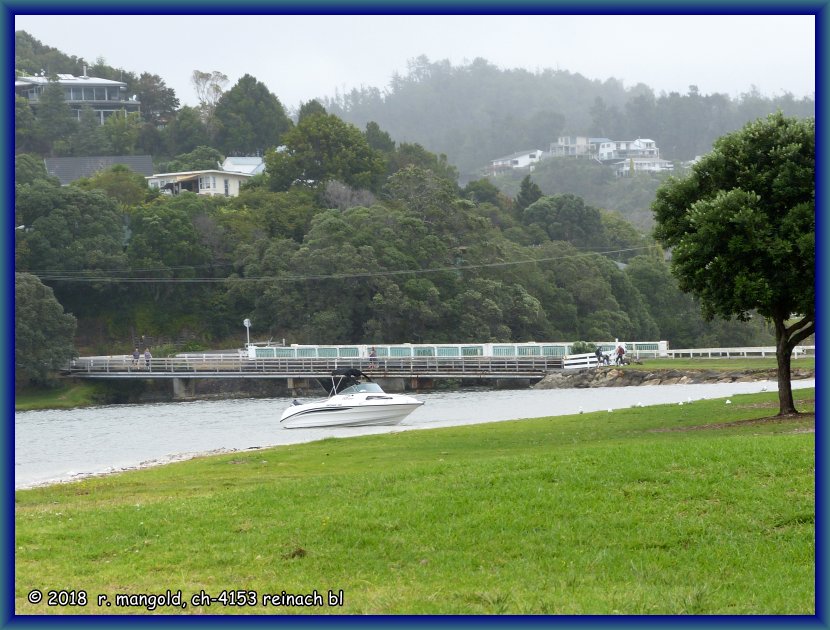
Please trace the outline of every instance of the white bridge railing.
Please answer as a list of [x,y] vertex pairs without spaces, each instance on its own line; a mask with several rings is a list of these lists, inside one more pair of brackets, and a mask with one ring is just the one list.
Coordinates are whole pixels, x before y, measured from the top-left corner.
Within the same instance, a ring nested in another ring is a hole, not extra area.
[[197,356],[152,358],[149,365],[142,359],[134,363],[131,356],[122,355],[114,356],[84,357],[73,360],[66,370],[69,375],[90,378],[309,378],[329,377],[334,369],[356,368],[373,377],[410,377],[415,376],[456,378],[523,378],[542,377],[546,372],[562,368],[562,357],[427,357],[368,359],[269,358],[265,359],[251,359],[234,355],[206,355]]

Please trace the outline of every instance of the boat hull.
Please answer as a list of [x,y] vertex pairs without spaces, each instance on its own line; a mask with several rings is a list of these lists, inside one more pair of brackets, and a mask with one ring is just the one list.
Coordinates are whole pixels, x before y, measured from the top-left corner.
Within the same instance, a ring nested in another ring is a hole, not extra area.
[[365,427],[370,426],[386,426],[398,424],[424,403],[410,398],[408,402],[398,402],[391,404],[363,404],[359,405],[337,404],[311,404],[294,406],[286,410],[280,422],[281,426],[285,428]]

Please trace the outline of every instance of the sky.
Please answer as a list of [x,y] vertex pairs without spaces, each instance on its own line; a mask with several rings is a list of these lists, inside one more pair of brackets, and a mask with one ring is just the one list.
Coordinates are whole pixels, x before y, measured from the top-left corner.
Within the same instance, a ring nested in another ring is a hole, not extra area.
[[160,76],[176,93],[182,106],[199,104],[191,79],[194,70],[225,73],[229,89],[246,73],[264,83],[289,111],[312,99],[330,97],[361,87],[387,88],[394,74],[407,75],[407,62],[424,54],[431,61],[449,60],[453,65],[464,65],[480,57],[503,69],[524,68],[533,72],[546,69],[563,70],[601,81],[617,78],[627,89],[643,82],[656,92],[686,92],[694,84],[702,94],[723,93],[733,98],[754,88],[767,97],[789,92],[798,98],[815,94],[815,17],[811,15],[371,15],[59,15],[15,15],[15,30],[24,30],[44,44],[94,63],[100,56],[108,65],[138,74],[146,72]]

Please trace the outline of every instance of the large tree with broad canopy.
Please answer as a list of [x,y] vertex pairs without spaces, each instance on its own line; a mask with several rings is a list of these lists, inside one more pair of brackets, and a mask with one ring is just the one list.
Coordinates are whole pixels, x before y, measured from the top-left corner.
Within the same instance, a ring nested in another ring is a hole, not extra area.
[[719,138],[711,152],[694,165],[688,178],[671,179],[659,188],[652,207],[657,224],[654,236],[672,250],[671,268],[682,290],[698,296],[706,320],[715,318],[748,320],[753,310],[774,324],[777,345],[779,416],[796,413],[792,394],[790,369],[792,349],[815,331],[815,120],[788,118],[779,112],[746,125],[743,129]]

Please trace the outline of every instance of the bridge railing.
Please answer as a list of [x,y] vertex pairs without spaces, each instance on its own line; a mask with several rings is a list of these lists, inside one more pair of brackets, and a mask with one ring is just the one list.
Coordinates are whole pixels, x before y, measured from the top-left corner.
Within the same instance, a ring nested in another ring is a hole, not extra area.
[[130,356],[108,356],[80,358],[72,361],[66,372],[72,375],[87,376],[153,377],[165,374],[199,377],[205,377],[211,374],[231,375],[243,377],[255,377],[259,374],[271,376],[328,377],[334,369],[355,368],[375,377],[398,376],[437,375],[464,377],[482,377],[503,375],[520,376],[536,376],[555,369],[563,369],[563,357],[412,357],[375,359],[347,358],[328,359],[308,358],[272,358],[250,359],[233,355],[203,355],[199,356],[152,358],[149,367],[142,357],[136,364]]
[[[776,348],[773,346],[765,346],[763,347],[735,347],[713,348],[680,349],[668,350],[667,353],[668,358],[692,358],[696,357],[717,358],[733,358],[737,357],[748,358],[754,357],[759,358],[776,357]],[[797,346],[793,349],[792,358],[811,357],[815,357],[815,346]]]

